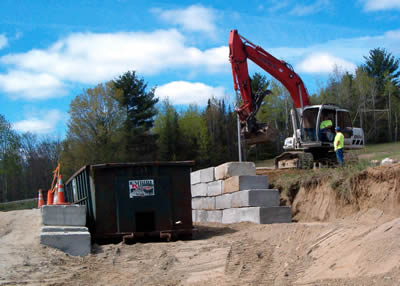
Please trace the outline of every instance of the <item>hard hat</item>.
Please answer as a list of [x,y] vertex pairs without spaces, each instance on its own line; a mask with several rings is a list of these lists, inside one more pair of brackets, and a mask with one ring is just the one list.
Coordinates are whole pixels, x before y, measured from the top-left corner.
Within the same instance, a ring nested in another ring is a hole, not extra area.
[[335,129],[338,131],[340,131],[340,127],[338,125]]

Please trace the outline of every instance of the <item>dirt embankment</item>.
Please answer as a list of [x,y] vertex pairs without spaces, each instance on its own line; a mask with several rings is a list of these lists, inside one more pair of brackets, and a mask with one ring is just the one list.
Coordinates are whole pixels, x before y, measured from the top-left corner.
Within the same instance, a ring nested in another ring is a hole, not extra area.
[[388,166],[383,166],[372,168],[368,168],[364,171],[350,178],[344,188],[339,185],[345,182],[331,182],[322,178],[316,178],[305,185],[301,186],[294,199],[292,205],[292,211],[294,220],[301,222],[310,221],[333,221],[339,219],[355,219],[356,221],[375,222],[383,222],[400,216],[400,164]]
[[348,192],[342,193],[332,187],[328,180],[316,179],[299,188],[292,202],[296,223],[286,224],[260,225],[245,223],[228,225],[216,224],[198,224],[194,239],[188,241],[107,245],[93,247],[92,255],[82,258],[69,256],[59,251],[39,246],[40,214],[38,210],[17,211],[0,214],[0,285],[212,285],[392,285],[400,285],[400,244],[399,191],[400,165],[370,169],[353,177]]

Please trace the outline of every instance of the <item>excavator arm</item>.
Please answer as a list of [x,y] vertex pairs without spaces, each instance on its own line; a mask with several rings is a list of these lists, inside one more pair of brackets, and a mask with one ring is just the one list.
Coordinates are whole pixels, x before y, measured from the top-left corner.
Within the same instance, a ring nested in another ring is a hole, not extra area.
[[[249,59],[264,70],[271,75],[285,86],[289,92],[297,109],[301,109],[306,106],[310,105],[308,92],[301,78],[296,74],[291,66],[287,63],[274,57],[259,46],[253,44],[242,36],[238,34],[237,30],[231,30],[229,37],[230,62],[231,62],[234,87],[235,91],[239,90],[242,101],[242,105],[236,109],[242,124],[247,124],[249,132],[257,132],[256,128],[254,128],[255,116],[261,104],[263,99],[266,94],[253,94],[251,88],[251,82],[248,71],[248,65],[247,60]],[[254,126],[249,126],[251,124]]]

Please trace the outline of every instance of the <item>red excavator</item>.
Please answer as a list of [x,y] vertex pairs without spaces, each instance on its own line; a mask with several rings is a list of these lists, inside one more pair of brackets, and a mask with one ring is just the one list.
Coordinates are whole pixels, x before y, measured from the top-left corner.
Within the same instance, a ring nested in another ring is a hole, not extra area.
[[[345,138],[345,149],[360,149],[364,147],[364,134],[362,129],[352,127],[349,111],[332,104],[310,105],[308,92],[302,80],[289,63],[279,60],[260,47],[238,34],[237,30],[232,30],[229,35],[230,63],[231,61],[234,88],[236,92],[240,91],[242,103],[236,110],[240,119],[242,130],[246,141],[249,145],[275,141],[279,139],[279,131],[265,124],[257,123],[256,115],[263,101],[264,97],[268,95],[271,91],[258,91],[254,94],[251,89],[251,81],[248,71],[248,59],[253,62],[275,78],[288,90],[295,107],[291,112],[293,131],[293,136],[285,139],[283,149],[286,151],[274,159],[276,168],[311,168],[316,165],[336,165],[336,158],[333,148],[334,129],[339,126]],[[330,120],[332,124],[327,128],[321,128],[321,121]]]

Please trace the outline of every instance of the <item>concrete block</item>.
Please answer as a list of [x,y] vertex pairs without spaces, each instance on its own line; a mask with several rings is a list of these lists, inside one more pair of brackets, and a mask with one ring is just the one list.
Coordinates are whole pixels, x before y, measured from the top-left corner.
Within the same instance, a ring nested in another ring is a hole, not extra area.
[[86,205],[45,205],[41,207],[42,221],[43,225],[60,226],[86,226]]
[[201,183],[206,183],[211,182],[215,180],[215,168],[213,167],[208,167],[210,168],[202,169],[200,171],[200,179]]
[[215,167],[215,179],[217,180],[221,180],[226,179],[233,176],[255,176],[256,174],[256,168],[254,163],[252,162],[229,162]]
[[76,231],[78,232],[42,232],[40,235],[40,244],[44,245],[59,249],[64,252],[74,256],[84,256],[89,254],[91,247],[90,243],[91,241],[89,232],[82,232]]
[[200,197],[196,198],[192,198],[192,209],[203,210],[215,210],[215,204],[216,200],[215,197]]
[[278,190],[245,190],[237,192],[231,194],[231,203],[230,208],[244,207],[272,207],[279,206],[280,202],[280,194]]
[[212,222],[221,223],[222,221],[222,210],[210,210],[208,211],[207,212],[207,222]]
[[201,204],[202,198],[200,197],[196,197],[198,198],[192,198],[192,203],[191,201],[192,209],[194,210],[201,209]]
[[217,196],[222,194],[223,192],[223,188],[224,182],[223,180],[219,180],[217,181],[209,182],[208,185],[207,196]]
[[192,210],[192,218],[193,222],[207,222],[207,214],[208,214],[206,210]]
[[222,223],[237,223],[247,221],[256,223],[260,224],[283,223],[287,223],[291,222],[291,207],[248,207],[246,208],[232,208],[223,210]]
[[203,198],[200,199],[202,199],[201,204],[201,209],[206,210],[215,210],[215,197],[207,197]]
[[261,224],[282,223],[289,223],[292,221],[291,208],[292,207],[286,206],[278,206],[276,207],[260,208],[260,222]]
[[192,185],[191,187],[191,191],[192,197],[203,197],[207,196],[208,186],[208,184],[206,183],[198,183],[200,184]]
[[200,175],[200,170],[194,172],[192,172],[190,176],[191,178],[191,185],[193,185],[197,184],[201,182]]
[[239,191],[243,190],[260,189],[268,189],[268,177],[266,176],[235,176],[230,178],[229,178],[224,181],[224,193],[230,193]]
[[221,209],[226,209],[231,208],[231,204],[232,194],[222,194],[224,195],[217,196],[216,199],[216,209],[220,210]]

